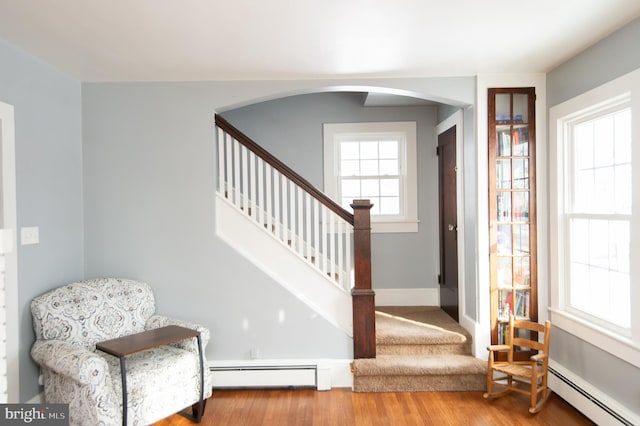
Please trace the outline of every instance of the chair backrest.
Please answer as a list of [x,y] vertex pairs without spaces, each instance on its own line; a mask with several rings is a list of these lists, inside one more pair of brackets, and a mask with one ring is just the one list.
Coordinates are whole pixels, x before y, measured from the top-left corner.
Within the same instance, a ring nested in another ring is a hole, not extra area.
[[[512,360],[514,348],[518,347],[549,354],[550,328],[551,326],[550,321],[546,321],[543,325],[532,321],[516,319],[512,313],[509,319],[509,344],[511,347],[509,353],[509,360]],[[525,330],[522,334],[519,330]]]
[[143,331],[147,320],[155,313],[155,300],[149,284],[131,280],[107,278],[77,282],[54,289],[33,299],[31,305],[34,331],[37,339],[55,339],[67,341],[77,346],[94,351],[97,342]]

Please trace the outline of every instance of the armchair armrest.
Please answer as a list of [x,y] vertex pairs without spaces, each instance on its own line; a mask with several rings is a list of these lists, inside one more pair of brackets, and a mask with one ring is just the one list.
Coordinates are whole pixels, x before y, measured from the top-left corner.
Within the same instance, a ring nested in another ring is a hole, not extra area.
[[[180,320],[161,315],[153,315],[146,321],[145,330],[153,329],[171,325],[175,325],[180,326],[198,331],[201,333],[201,337],[203,352],[206,347],[210,338],[210,333],[209,329],[201,325],[182,320]],[[175,344],[185,349],[190,349],[197,353],[197,347],[194,345],[186,345],[185,347],[186,342]]]
[[487,350],[491,352],[507,351],[511,348],[510,347],[509,345],[491,345],[487,347]]
[[109,378],[109,371],[107,363],[101,356],[86,349],[77,347],[65,341],[55,340],[36,340],[31,350],[31,355],[34,361],[39,364],[42,368],[47,369],[64,376],[82,385],[97,385],[102,383]]
[[535,363],[541,363],[547,356],[547,354],[541,352],[537,354],[530,357],[530,360]]

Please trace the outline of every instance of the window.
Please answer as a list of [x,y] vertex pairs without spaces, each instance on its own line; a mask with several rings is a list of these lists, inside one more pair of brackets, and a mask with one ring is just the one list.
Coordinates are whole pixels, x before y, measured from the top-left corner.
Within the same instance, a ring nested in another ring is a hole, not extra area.
[[566,198],[564,226],[568,235],[568,246],[565,251],[565,271],[567,308],[577,314],[622,334],[628,334],[630,327],[630,304],[629,240],[631,212],[631,146],[630,109],[627,100],[620,104],[609,105],[584,117],[579,116],[564,123],[566,133],[565,148],[568,175],[564,182]]
[[633,93],[640,97],[640,72],[636,72],[550,109],[551,124],[556,126],[555,132],[551,131],[551,187],[557,189],[557,197],[551,200],[551,237],[556,243],[551,246],[551,310],[553,323],[596,345],[640,367],[640,330],[638,318],[631,308],[640,302],[640,294],[631,284],[634,280],[633,258],[639,255],[632,250],[634,230],[633,192],[637,190],[637,169],[634,178],[632,143],[634,136],[634,116]]
[[324,125],[325,192],[340,202],[345,209],[351,211],[350,205],[354,199],[368,199],[372,202],[371,219],[373,232],[417,232],[416,145],[416,122],[385,122],[383,123],[345,123]]

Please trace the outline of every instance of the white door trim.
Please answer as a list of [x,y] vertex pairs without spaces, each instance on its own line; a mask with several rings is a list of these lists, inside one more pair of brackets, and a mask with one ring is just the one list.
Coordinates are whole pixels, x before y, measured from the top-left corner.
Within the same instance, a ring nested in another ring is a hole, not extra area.
[[5,323],[2,327],[6,333],[6,340],[5,347],[0,350],[6,351],[6,357],[3,361],[6,365],[0,366],[0,370],[6,368],[7,391],[0,394],[0,399],[8,398],[2,402],[15,403],[19,402],[19,330],[17,268],[17,244],[16,183],[14,106],[0,102],[0,152],[2,164],[2,219],[0,238],[0,256],[4,257],[5,264],[4,273],[4,289],[3,289],[6,312]]

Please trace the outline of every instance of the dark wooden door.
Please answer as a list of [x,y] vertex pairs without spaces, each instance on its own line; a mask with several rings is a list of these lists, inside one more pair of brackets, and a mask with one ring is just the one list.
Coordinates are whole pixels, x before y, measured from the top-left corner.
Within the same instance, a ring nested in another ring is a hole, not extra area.
[[457,185],[456,152],[456,126],[453,126],[438,136],[439,194],[440,228],[440,305],[444,311],[457,321],[459,320],[458,287],[457,205],[457,196],[456,189]]

